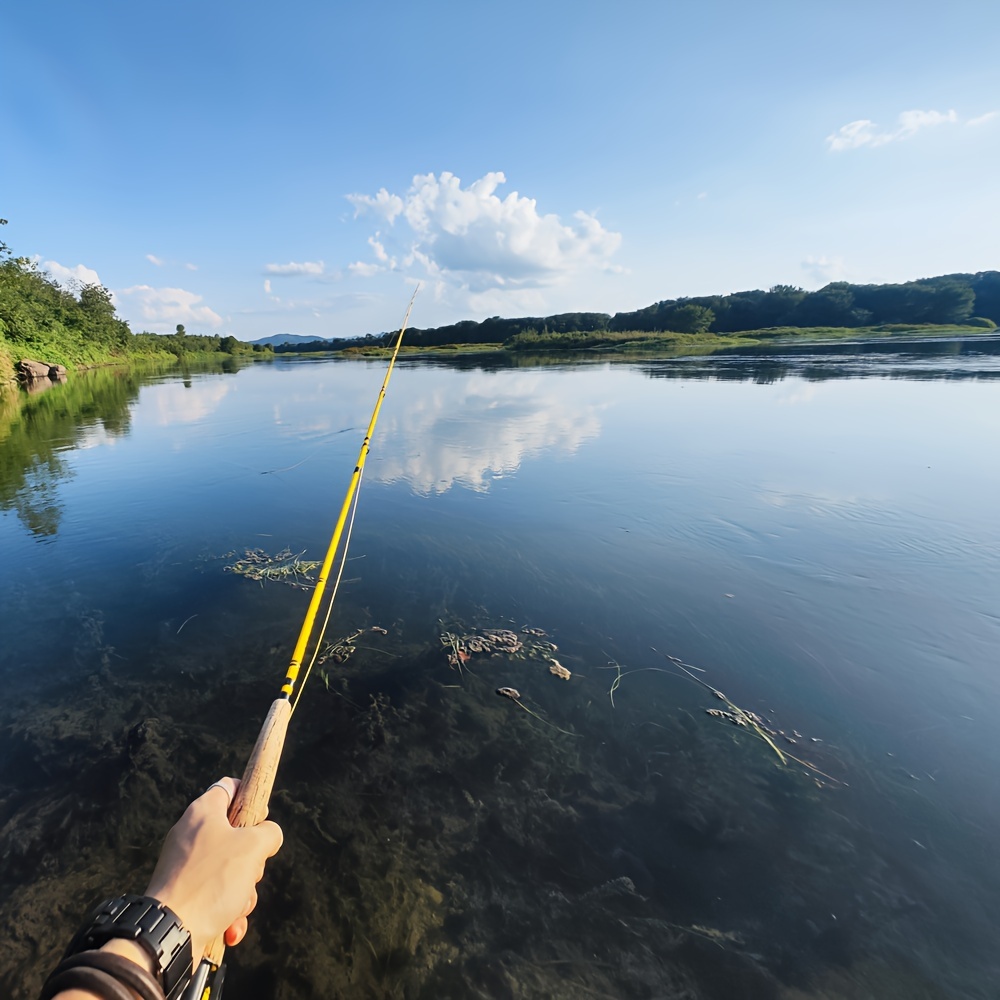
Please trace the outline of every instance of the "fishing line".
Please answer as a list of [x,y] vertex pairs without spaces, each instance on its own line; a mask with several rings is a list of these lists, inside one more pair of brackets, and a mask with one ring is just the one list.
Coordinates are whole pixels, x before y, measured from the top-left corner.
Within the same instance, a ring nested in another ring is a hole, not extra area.
[[355,492],[353,503],[336,578],[333,585],[325,617],[315,642],[313,652],[297,690],[292,705],[290,714],[294,714],[305,686],[308,681],[321,649],[346,564],[360,493],[360,485],[363,474],[363,469],[358,478],[358,488]]
[[[347,520],[354,506],[357,493],[369,451],[372,436],[402,342],[415,296],[419,290],[417,286],[410,301],[374,407],[340,513],[338,518],[298,637],[281,691],[281,697],[291,700],[321,605],[326,586]],[[344,551],[346,558],[346,545]]]

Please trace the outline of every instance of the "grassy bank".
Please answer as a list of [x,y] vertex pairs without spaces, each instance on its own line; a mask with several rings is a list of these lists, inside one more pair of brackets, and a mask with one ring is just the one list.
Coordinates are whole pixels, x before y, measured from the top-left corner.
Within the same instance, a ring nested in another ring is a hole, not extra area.
[[894,324],[868,327],[780,327],[744,331],[730,334],[615,331],[548,333],[526,332],[512,338],[503,346],[508,351],[599,351],[605,353],[645,353],[650,351],[689,354],[708,353],[725,348],[787,343],[818,343],[849,340],[875,340],[897,338],[988,335],[996,330],[977,325]]
[[[494,353],[504,350],[504,344],[498,343],[456,344],[436,346],[409,346],[404,343],[399,353],[411,356],[449,356],[471,354]],[[365,346],[364,347],[353,347],[325,352],[345,357],[380,358],[392,355],[392,347]]]
[[[141,334],[134,339],[147,338],[172,342],[171,349],[153,344],[137,345],[115,350],[101,349],[99,345],[81,343],[75,338],[37,337],[11,344],[0,335],[0,386],[17,382],[16,362],[27,359],[65,366],[70,373],[96,367],[143,365],[169,366],[201,363],[205,361],[230,359],[235,357],[247,359],[274,355],[270,350],[250,349],[249,345],[239,345],[246,350],[229,351],[207,348],[185,349],[174,341],[174,337],[162,337],[150,334]],[[200,340],[207,338],[190,338]]]
[[[940,337],[970,337],[995,334],[997,330],[979,325],[894,324],[868,327],[778,327],[728,334],[625,331],[576,331],[565,333],[539,333],[532,331],[516,335],[504,343],[457,344],[436,346],[403,346],[400,353],[410,356],[448,356],[505,352],[520,354],[564,354],[572,352],[594,355],[650,355],[673,357],[707,355],[723,349],[786,344],[800,344]],[[366,345],[322,352],[346,357],[383,358],[393,353],[389,347]]]

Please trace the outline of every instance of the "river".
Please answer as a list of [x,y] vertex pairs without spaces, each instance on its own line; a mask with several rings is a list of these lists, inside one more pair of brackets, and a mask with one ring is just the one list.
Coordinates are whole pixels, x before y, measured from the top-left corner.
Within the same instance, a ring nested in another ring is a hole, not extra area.
[[[998,977],[1000,719],[1000,339],[878,344],[845,344],[673,360],[403,359],[395,372],[372,445],[325,661],[316,667],[294,720],[270,813],[284,826],[285,847],[269,868],[247,941],[231,954],[227,989],[239,997],[386,997],[993,998]],[[308,570],[269,581],[234,572],[322,558],[385,369],[380,361],[288,359],[196,371],[94,371],[36,394],[0,398],[0,532],[4,702],[0,710],[0,995],[29,998],[88,904],[104,893],[142,889],[163,835],[189,799],[222,773],[238,773],[279,684],[308,601]],[[475,634],[496,647],[499,628],[517,634],[518,654],[476,652]]]

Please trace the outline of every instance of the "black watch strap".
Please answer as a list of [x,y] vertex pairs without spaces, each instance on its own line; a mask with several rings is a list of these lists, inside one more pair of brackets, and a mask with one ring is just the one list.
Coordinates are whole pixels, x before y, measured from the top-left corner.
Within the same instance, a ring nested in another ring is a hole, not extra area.
[[105,900],[89,914],[86,922],[71,942],[64,958],[83,951],[99,948],[108,941],[117,938],[133,940],[145,949],[153,958],[154,972],[163,989],[166,1000],[178,1000],[192,975],[191,935],[174,912],[154,898],[127,894]]

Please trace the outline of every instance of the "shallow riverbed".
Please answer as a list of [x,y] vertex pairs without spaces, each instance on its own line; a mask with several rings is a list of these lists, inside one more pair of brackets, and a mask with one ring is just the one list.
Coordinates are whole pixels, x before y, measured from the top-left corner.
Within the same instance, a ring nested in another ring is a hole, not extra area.
[[[272,808],[287,839],[266,880],[248,940],[230,955],[229,991],[240,997],[988,998],[996,994],[998,910],[1000,566],[1000,344],[989,339],[625,363],[402,362],[393,379],[368,462],[349,560],[328,639],[357,634],[351,653],[318,666],[295,717]],[[97,372],[0,407],[0,541],[6,699],[0,711],[0,995],[29,998],[88,903],[105,892],[141,889],[163,835],[186,801],[221,773],[238,773],[280,682],[309,596],[303,589],[225,571],[249,550],[321,559],[384,371],[379,363],[299,360],[188,374]],[[454,642],[490,629],[513,629],[525,646],[514,655],[466,651],[460,671],[447,661]],[[762,734],[706,710],[729,710],[712,692],[761,720]],[[521,705],[495,694],[498,686],[517,688]],[[572,673],[568,681],[550,672],[552,657]]]

